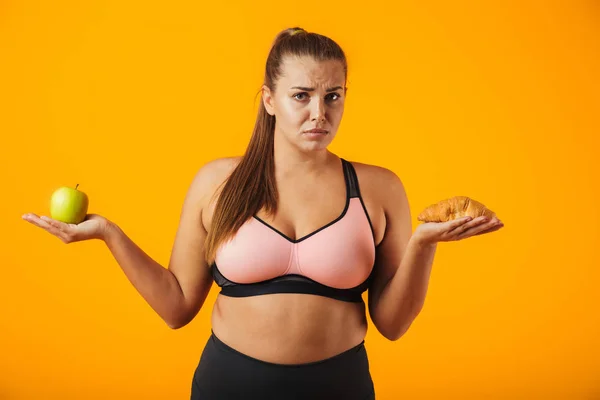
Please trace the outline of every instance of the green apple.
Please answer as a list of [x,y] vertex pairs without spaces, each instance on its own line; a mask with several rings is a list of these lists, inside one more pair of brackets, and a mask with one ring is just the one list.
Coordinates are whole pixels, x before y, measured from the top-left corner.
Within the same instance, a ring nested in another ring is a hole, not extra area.
[[78,183],[75,188],[67,187],[61,187],[54,191],[51,197],[50,204],[50,213],[52,218],[67,223],[78,224],[84,220],[87,213],[89,202],[87,194],[77,189],[79,185]]

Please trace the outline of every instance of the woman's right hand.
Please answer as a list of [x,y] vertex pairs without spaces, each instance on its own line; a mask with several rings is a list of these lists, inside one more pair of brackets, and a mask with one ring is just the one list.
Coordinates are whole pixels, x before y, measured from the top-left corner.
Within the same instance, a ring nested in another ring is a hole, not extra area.
[[106,218],[96,214],[87,214],[84,220],[78,224],[68,224],[51,218],[46,216],[39,216],[33,213],[26,213],[21,217],[25,220],[38,227],[43,229],[57,237],[66,244],[85,240],[96,239],[104,240],[109,226],[109,222]]

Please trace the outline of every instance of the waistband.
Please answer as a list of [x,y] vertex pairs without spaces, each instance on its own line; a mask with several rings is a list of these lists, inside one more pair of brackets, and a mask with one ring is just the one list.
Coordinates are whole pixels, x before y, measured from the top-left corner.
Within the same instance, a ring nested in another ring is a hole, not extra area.
[[237,350],[231,347],[222,341],[217,337],[211,328],[211,335],[209,339],[219,350],[227,351],[236,355],[261,364],[279,367],[286,367],[290,368],[307,367],[329,363],[336,361],[341,361],[356,354],[361,351],[366,351],[365,346],[365,340],[363,340],[358,344],[349,349],[338,354],[324,359],[311,362],[295,364],[282,364],[265,361],[252,357]]

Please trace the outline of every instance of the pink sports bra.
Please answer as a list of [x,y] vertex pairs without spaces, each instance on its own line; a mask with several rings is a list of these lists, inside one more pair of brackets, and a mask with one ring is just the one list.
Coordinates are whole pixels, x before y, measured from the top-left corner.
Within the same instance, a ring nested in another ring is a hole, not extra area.
[[221,245],[217,251],[215,261],[211,267],[214,280],[221,289],[220,294],[233,297],[242,297],[276,293],[301,293],[319,295],[350,302],[362,302],[362,293],[367,290],[374,270],[375,254],[375,244],[373,228],[359,190],[358,180],[354,168],[350,162],[341,158],[346,186],[346,205],[341,215],[331,222],[313,232],[295,240],[291,239],[256,216],[250,219],[238,230],[233,238]]

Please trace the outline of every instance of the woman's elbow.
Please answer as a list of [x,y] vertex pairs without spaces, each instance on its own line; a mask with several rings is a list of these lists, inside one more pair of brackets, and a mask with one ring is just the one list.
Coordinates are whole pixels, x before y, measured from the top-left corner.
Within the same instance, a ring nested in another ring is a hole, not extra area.
[[193,318],[182,318],[178,319],[175,319],[165,320],[165,322],[170,329],[176,330],[184,327],[190,323],[192,319]]
[[385,326],[381,324],[374,324],[381,335],[390,341],[396,341],[406,334],[412,324],[412,320],[400,326]]

